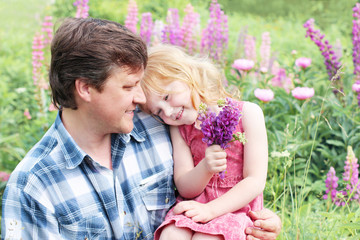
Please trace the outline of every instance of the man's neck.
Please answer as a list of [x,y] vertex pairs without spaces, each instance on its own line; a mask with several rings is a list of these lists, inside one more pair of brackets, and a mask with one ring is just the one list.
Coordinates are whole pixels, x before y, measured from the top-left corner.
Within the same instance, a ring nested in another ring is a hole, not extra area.
[[69,133],[80,148],[88,154],[93,160],[97,162],[101,165],[110,169],[111,169],[111,133],[105,133],[98,129],[96,124],[92,120],[92,118],[84,114],[79,110],[63,109],[61,117],[64,126]]

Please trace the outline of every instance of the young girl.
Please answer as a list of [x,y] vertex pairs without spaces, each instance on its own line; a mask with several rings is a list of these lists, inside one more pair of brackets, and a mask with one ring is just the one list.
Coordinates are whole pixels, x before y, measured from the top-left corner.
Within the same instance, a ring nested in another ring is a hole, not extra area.
[[[149,49],[149,59],[142,85],[148,102],[141,108],[157,117],[170,126],[170,130],[173,147],[174,169],[174,179],[179,195],[177,205],[169,211],[165,220],[155,233],[154,239],[168,240],[175,239],[247,239],[243,229],[252,225],[251,219],[248,215],[249,211],[256,211],[262,209],[263,203],[262,193],[266,180],[268,154],[266,129],[262,110],[257,104],[234,100],[242,115],[235,131],[245,133],[247,141],[244,145],[237,141],[232,142],[229,147],[224,150],[218,145],[207,146],[202,140],[203,136],[197,120],[200,103],[204,103],[215,111],[219,111],[217,104],[218,99],[223,99],[230,96],[223,87],[221,73],[209,60],[189,55],[177,47],[169,45],[159,45]],[[219,173],[226,170],[225,178],[220,178]]]

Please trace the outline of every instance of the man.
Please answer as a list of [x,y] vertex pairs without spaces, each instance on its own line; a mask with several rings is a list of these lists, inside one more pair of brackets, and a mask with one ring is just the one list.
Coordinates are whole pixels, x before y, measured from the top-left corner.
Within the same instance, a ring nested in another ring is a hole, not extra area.
[[[98,19],[76,19],[70,18],[64,20],[53,38],[51,49],[51,63],[49,77],[54,103],[60,110],[54,123],[44,136],[29,152],[13,172],[9,180],[3,196],[2,239],[152,239],[153,233],[175,201],[172,167],[172,159],[171,144],[166,127],[136,108],[137,104],[142,104],[146,101],[140,85],[147,62],[146,46],[139,37],[117,23]],[[263,239],[271,234],[279,234],[272,227],[280,229],[279,219],[272,211],[269,217],[260,217],[264,231],[257,229],[252,230],[264,235]]]

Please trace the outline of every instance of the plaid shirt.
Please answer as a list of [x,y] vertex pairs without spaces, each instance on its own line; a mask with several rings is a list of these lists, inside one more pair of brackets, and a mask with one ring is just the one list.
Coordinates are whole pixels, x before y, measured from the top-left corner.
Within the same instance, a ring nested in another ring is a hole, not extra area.
[[10,177],[3,196],[2,229],[2,239],[107,239],[152,239],[154,232],[163,220],[167,211],[175,202],[173,178],[173,168],[171,144],[167,128],[150,116],[139,111],[134,115],[134,130],[129,134],[113,134],[111,143],[112,153],[113,171],[105,168],[96,163],[76,144],[63,125],[59,114],[54,123],[44,136],[32,149],[19,164]]

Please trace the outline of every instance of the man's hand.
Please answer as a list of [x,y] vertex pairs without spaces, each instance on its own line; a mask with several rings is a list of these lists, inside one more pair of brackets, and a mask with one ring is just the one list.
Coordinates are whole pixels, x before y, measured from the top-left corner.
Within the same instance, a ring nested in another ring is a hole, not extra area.
[[273,212],[268,209],[264,209],[256,212],[253,212],[253,211],[249,213],[250,217],[254,220],[254,226],[256,227],[248,227],[245,232],[248,236],[247,235],[247,240],[275,240],[280,232],[281,230],[281,219]]

